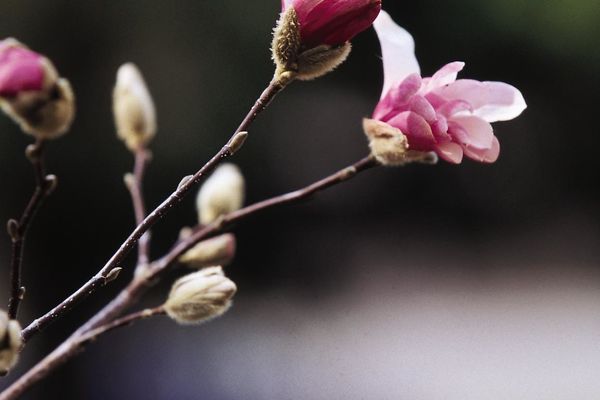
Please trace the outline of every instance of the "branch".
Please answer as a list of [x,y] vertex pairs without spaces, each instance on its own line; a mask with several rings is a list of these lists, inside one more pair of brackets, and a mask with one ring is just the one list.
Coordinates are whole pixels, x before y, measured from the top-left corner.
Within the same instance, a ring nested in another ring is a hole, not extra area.
[[29,228],[37,212],[46,198],[56,186],[56,177],[52,175],[46,176],[45,172],[43,159],[44,153],[44,141],[38,138],[35,143],[27,147],[26,154],[33,167],[34,171],[36,186],[34,191],[24,211],[19,220],[13,219],[9,220],[7,226],[12,243],[12,247],[10,263],[11,288],[8,306],[9,319],[17,319],[19,306],[25,294],[25,289],[22,285],[21,278],[21,269],[26,237]]
[[22,394],[37,382],[44,378],[56,368],[77,354],[81,338],[87,338],[99,329],[119,323],[122,319],[112,320],[138,300],[145,291],[151,287],[157,280],[158,276],[166,271],[176,262],[180,255],[191,248],[198,242],[225,229],[225,228],[263,211],[283,205],[295,203],[307,198],[325,189],[346,181],[363,171],[379,165],[372,156],[368,156],[346,168],[301,189],[272,198],[246,207],[226,215],[214,223],[197,229],[191,236],[179,242],[171,249],[167,255],[153,263],[146,274],[137,276],[131,282],[119,295],[45,358],[0,394],[0,400],[13,400]]
[[273,80],[261,95],[230,139],[230,141],[201,168],[195,174],[184,180],[172,194],[146,217],[135,229],[103,267],[89,280],[76,291],[51,310],[31,323],[22,332],[23,341],[27,342],[33,336],[44,329],[50,324],[69,311],[78,303],[115,278],[120,270],[120,266],[140,238],[190,192],[192,188],[211,172],[224,160],[232,156],[241,147],[240,134],[248,129],[259,113],[263,111],[274,97],[292,81]]
[[[146,210],[142,187],[145,169],[151,158],[151,154],[146,148],[140,148],[135,151],[135,160],[133,174],[127,174],[125,177],[125,184],[130,193],[134,210],[136,226],[141,224],[146,216]],[[138,255],[137,268],[143,268],[148,265],[150,258],[149,254],[150,244],[150,232],[148,231],[141,236],[138,242]]]
[[139,299],[158,279],[160,275],[171,267],[179,258],[183,254],[199,242],[217,234],[234,224],[266,210],[287,204],[297,203],[323,190],[348,180],[359,173],[379,165],[372,157],[368,156],[341,170],[301,189],[278,196],[256,203],[224,216],[210,225],[195,228],[194,232],[188,237],[180,241],[164,256],[151,264],[146,274],[136,277],[121,293],[84,325],[77,330],[76,334],[82,334],[115,318]]
[[4,400],[15,399],[21,396],[29,387],[31,382],[35,382],[45,376],[50,372],[66,362],[71,358],[84,350],[84,346],[91,342],[96,340],[99,336],[119,328],[131,325],[135,322],[165,313],[163,308],[160,306],[155,308],[138,311],[95,329],[84,335],[70,338],[62,344],[35,366],[16,382],[0,394],[0,400]]

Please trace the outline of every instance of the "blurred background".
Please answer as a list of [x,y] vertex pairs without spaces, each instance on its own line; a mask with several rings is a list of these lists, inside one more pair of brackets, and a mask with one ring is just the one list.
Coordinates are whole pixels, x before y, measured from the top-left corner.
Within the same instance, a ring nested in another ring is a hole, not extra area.
[[[600,3],[595,0],[479,0],[406,2],[386,0],[383,7],[414,35],[423,74],[430,74],[449,61],[467,61],[462,77],[510,82],[522,91],[530,107],[515,121],[494,125],[503,148],[499,161],[491,166],[466,161],[461,165],[414,166],[370,171],[305,203],[264,213],[234,228],[240,246],[235,262],[226,269],[240,287],[234,308],[222,318],[201,327],[180,327],[166,319],[149,320],[102,338],[23,397],[29,399],[409,399],[413,400],[522,399],[600,399],[600,201],[597,115],[600,61]],[[131,0],[127,1],[3,0],[0,4],[0,38],[13,36],[52,59],[60,72],[72,82],[77,95],[78,116],[70,134],[48,146],[47,169],[59,176],[59,188],[40,212],[30,232],[23,268],[27,294],[20,316],[25,324],[49,309],[82,284],[109,258],[134,226],[131,205],[121,177],[132,168],[131,156],[116,138],[111,113],[111,91],[118,65],[131,60],[141,67],[156,102],[160,129],[152,148],[155,154],[145,184],[148,206],[154,206],[219,149],[271,78],[270,33],[279,12],[279,1]],[[380,50],[372,29],[357,37],[351,57],[339,70],[315,82],[298,83],[285,90],[252,127],[250,139],[234,160],[246,173],[248,204],[299,187],[349,164],[367,153],[360,118],[369,115],[378,99],[382,80]],[[5,116],[0,117],[0,222],[19,215],[33,188],[32,172],[22,153],[30,140]],[[46,354],[117,292],[131,272],[127,274],[30,342],[17,369],[0,382],[0,390]],[[182,227],[196,222],[192,197],[187,199],[153,230],[153,256],[164,254]],[[0,241],[0,299],[8,298],[8,236]],[[181,270],[168,277],[140,306],[160,304]]]

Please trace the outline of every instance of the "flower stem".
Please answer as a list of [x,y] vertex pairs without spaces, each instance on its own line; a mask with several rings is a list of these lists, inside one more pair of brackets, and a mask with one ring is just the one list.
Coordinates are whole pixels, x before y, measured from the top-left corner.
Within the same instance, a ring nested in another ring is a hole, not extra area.
[[27,147],[26,154],[33,167],[36,185],[35,189],[22,215],[18,220],[14,219],[9,220],[7,225],[9,234],[12,242],[12,247],[10,263],[10,279],[11,283],[9,303],[8,304],[8,313],[10,319],[16,319],[18,315],[18,310],[25,293],[25,289],[22,285],[21,278],[21,274],[22,264],[26,235],[31,224],[37,212],[43,203],[47,196],[51,193],[55,186],[57,179],[53,176],[46,176],[43,159],[45,142],[39,138],[35,143]]
[[179,185],[177,189],[145,218],[134,230],[102,268],[82,286],[59,304],[42,316],[36,319],[24,329],[22,333],[23,341],[26,342],[37,333],[41,331],[57,319],[69,311],[78,303],[92,294],[111,280],[111,272],[120,266],[139,239],[190,192],[192,188],[207,176],[224,160],[232,156],[237,149],[231,147],[231,144],[239,133],[246,131],[255,119],[267,106],[273,98],[291,82],[274,79],[257,100],[247,115],[232,136],[229,142],[224,146],[202,167],[196,173]]
[[[151,159],[151,154],[147,149],[142,147],[136,150],[134,154],[135,159],[133,173],[126,175],[125,183],[130,193],[134,210],[136,226],[141,224],[146,216],[146,210],[143,193],[142,184],[146,167]],[[138,258],[136,268],[143,268],[148,265],[150,258],[150,242],[151,236],[150,231],[146,231],[140,238],[138,242]]]
[[130,325],[135,322],[165,313],[163,307],[161,306],[155,308],[142,310],[128,315],[101,326],[91,331],[84,335],[76,336],[72,336],[64,342],[6,390],[0,394],[0,400],[4,400],[15,399],[22,395],[30,386],[83,350],[84,346],[90,342],[95,340],[100,336],[116,329]]
[[204,227],[198,227],[192,235],[176,244],[165,256],[151,264],[146,274],[136,276],[131,282],[119,295],[45,358],[0,394],[0,400],[11,400],[17,398],[32,386],[44,378],[57,367],[63,364],[78,353],[81,338],[87,338],[99,329],[115,324],[119,325],[123,318],[113,319],[138,300],[144,292],[153,286],[159,276],[170,268],[184,252],[188,250],[198,242],[222,231],[227,227],[244,220],[263,211],[287,204],[297,203],[321,191],[346,181],[362,172],[379,165],[372,156],[368,156],[343,169],[301,189],[265,200],[246,207],[226,215],[213,223]]

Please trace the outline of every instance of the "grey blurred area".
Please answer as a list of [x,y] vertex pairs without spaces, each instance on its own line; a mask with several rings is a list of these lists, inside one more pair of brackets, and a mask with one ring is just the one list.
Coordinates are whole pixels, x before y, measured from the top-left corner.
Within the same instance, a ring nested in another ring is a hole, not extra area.
[[[414,35],[423,74],[430,74],[449,61],[466,61],[463,77],[509,82],[521,89],[530,107],[519,119],[494,126],[503,148],[498,163],[425,166],[372,170],[301,205],[277,209],[234,227],[239,243],[237,258],[227,271],[240,288],[233,309],[222,318],[200,327],[180,327],[166,319],[149,320],[102,338],[27,394],[26,399],[229,399],[592,400],[600,398],[600,205],[597,115],[600,61],[600,4],[596,1],[488,0],[402,2],[383,0],[387,11]],[[155,205],[219,149],[271,77],[270,34],[279,10],[279,1],[136,1],[3,0],[0,4],[0,38],[13,36],[50,57],[76,90],[78,115],[71,133],[48,147],[48,169],[59,177],[59,187],[38,216],[28,238],[24,267],[27,296],[20,316],[24,324],[51,308],[99,269],[133,228],[133,214],[121,177],[132,168],[132,159],[114,133],[110,99],[116,70],[122,62],[133,61],[142,69],[157,105],[159,126],[145,188],[148,204]],[[235,160],[246,176],[250,203],[303,186],[364,156],[367,150],[360,119],[369,115],[378,99],[382,80],[380,53],[375,33],[368,31],[356,38],[350,59],[334,73],[311,83],[296,83],[284,91],[252,127],[249,140]],[[0,222],[20,214],[34,182],[22,151],[30,141],[8,118],[0,117]],[[0,381],[0,390],[27,370],[115,294],[131,274],[131,259],[122,278],[84,303],[29,344],[17,369]],[[153,230],[153,255],[158,257],[168,249],[180,227],[194,223],[193,199],[187,199]],[[7,298],[9,239],[0,240],[0,299]],[[180,269],[155,288],[139,307],[160,304]]]

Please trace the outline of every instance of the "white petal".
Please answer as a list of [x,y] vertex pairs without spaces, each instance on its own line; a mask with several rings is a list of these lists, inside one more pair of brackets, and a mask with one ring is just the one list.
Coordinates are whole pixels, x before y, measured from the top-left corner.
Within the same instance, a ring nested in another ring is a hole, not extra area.
[[384,84],[381,98],[388,92],[390,88],[404,80],[409,75],[415,73],[420,73],[420,68],[414,52],[415,47],[414,40],[408,32],[394,22],[390,16],[383,9],[373,24],[380,41],[383,59],[384,75]]
[[490,88],[490,92],[493,92],[497,97],[501,97],[499,93],[503,93],[505,101],[494,104],[493,101],[474,111],[474,114],[489,122],[504,121],[512,120],[521,114],[527,107],[525,100],[521,92],[516,88],[508,84],[501,82],[483,82],[485,86]]
[[481,82],[473,80],[458,80],[445,87],[440,89],[437,93],[449,100],[464,100],[471,104],[473,111],[473,115],[480,117],[488,122],[505,121],[513,119],[520,115],[527,106],[523,97],[520,91],[511,85],[501,82]]

